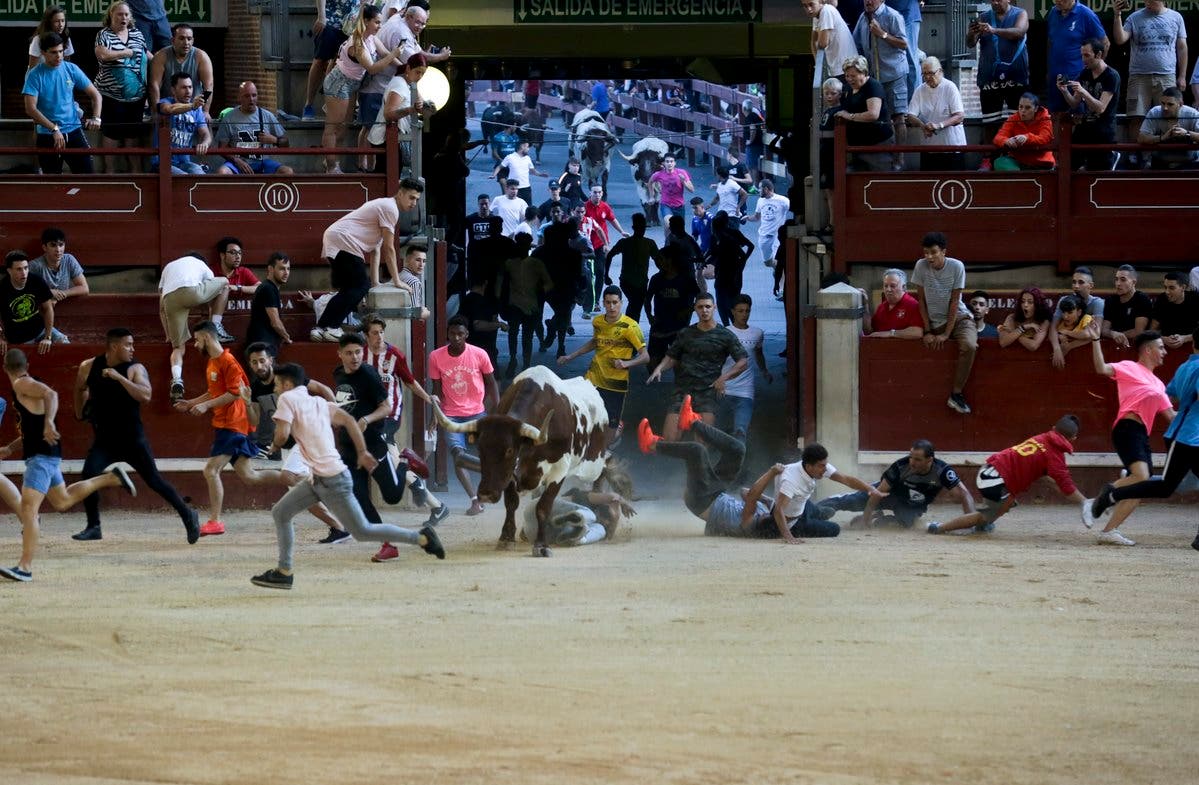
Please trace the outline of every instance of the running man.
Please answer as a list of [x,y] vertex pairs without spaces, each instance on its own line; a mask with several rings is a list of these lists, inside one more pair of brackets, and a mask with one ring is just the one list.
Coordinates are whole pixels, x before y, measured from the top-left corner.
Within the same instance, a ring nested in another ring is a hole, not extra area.
[[607,412],[609,426],[607,449],[612,450],[623,429],[623,407],[628,389],[629,369],[647,363],[649,358],[645,340],[638,324],[622,312],[622,294],[620,288],[613,285],[604,289],[602,299],[604,312],[592,319],[594,337],[570,354],[558,357],[557,364],[562,366],[591,351],[596,351],[585,377],[597,388]]
[[[200,537],[200,526],[196,510],[184,502],[177,491],[158,471],[141,419],[141,405],[151,402],[152,386],[145,366],[134,361],[134,338],[130,329],[119,327],[107,331],[105,352],[80,364],[73,391],[76,416],[92,423],[94,439],[81,471],[84,479],[99,476],[115,461],[126,462],[140,475],[147,486],[165,500],[179,515],[186,530],[188,543],[193,545]],[[83,501],[88,523],[84,529],[71,537],[78,541],[102,540],[99,494],[91,494]]]
[[1048,475],[1055,481],[1062,494],[1075,503],[1081,504],[1084,498],[1075,486],[1065,462],[1065,455],[1073,453],[1073,444],[1077,439],[1079,431],[1079,419],[1071,413],[1061,417],[1051,430],[1034,436],[989,457],[978,473],[975,484],[981,495],[992,504],[988,509],[962,515],[946,523],[931,522],[926,529],[931,534],[941,534],[960,529],[973,528],[981,530],[1008,512],[1016,503],[1016,496],[1024,492],[1039,478]]
[[[1162,364],[1167,352],[1160,334],[1147,329],[1133,339],[1138,360],[1106,364],[1099,340],[1091,344],[1095,372],[1113,379],[1117,384],[1118,412],[1111,433],[1112,444],[1127,474],[1105,488],[1121,488],[1148,481],[1152,472],[1152,452],[1148,436],[1159,413],[1170,423],[1176,416],[1164,384],[1153,372]],[[1116,504],[1110,519],[1098,537],[1099,544],[1131,546],[1136,543],[1117,530],[1139,504],[1139,498],[1131,497]],[[1085,513],[1091,501],[1083,499],[1084,522],[1090,527],[1094,520],[1088,523]]]
[[38,540],[39,513],[43,499],[48,498],[55,510],[64,511],[100,489],[120,485],[132,496],[136,496],[136,488],[124,467],[116,464],[106,467],[103,475],[80,481],[67,486],[60,471],[61,451],[55,420],[58,409],[58,395],[53,389],[29,375],[27,356],[19,349],[9,349],[5,355],[4,369],[14,390],[14,403],[18,416],[18,436],[13,442],[0,448],[0,459],[8,458],[19,446],[23,451],[26,466],[20,497],[16,499],[15,488],[7,479],[0,485],[0,499],[18,512],[22,527],[22,554],[16,566],[0,568],[0,577],[15,581],[28,582],[32,580],[32,563]]
[[275,432],[272,448],[278,450],[291,438],[295,439],[297,450],[310,470],[311,477],[293,486],[272,508],[279,548],[278,566],[250,579],[253,584],[266,588],[291,589],[293,585],[294,516],[318,502],[325,503],[348,528],[355,539],[362,541],[396,541],[416,545],[439,559],[445,559],[445,552],[433,528],[428,525],[417,531],[396,526],[368,522],[362,508],[358,503],[349,470],[342,460],[334,439],[333,426],[338,425],[352,444],[357,469],[366,475],[378,468],[378,462],[368,448],[360,423],[336,404],[310,395],[305,385],[306,374],[301,366],[288,363],[275,368],[277,408],[274,414]]

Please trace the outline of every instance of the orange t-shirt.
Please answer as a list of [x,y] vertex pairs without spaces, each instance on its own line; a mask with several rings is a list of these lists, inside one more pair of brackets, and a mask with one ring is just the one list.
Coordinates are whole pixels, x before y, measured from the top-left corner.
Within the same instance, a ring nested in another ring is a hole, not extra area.
[[224,349],[220,356],[209,359],[206,371],[207,391],[211,399],[218,398],[228,392],[234,396],[234,400],[229,404],[213,409],[212,427],[248,433],[252,430],[249,425],[245,403],[238,393],[241,386],[249,386],[249,379],[229,349]]

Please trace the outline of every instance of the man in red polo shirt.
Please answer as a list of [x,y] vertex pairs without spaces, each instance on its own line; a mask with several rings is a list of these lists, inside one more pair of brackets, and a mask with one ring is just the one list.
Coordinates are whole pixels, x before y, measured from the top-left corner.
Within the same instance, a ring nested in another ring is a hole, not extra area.
[[921,339],[924,332],[922,319],[918,300],[905,290],[906,274],[900,269],[888,269],[883,276],[883,297],[877,308],[864,325],[864,331],[870,337],[888,338]]

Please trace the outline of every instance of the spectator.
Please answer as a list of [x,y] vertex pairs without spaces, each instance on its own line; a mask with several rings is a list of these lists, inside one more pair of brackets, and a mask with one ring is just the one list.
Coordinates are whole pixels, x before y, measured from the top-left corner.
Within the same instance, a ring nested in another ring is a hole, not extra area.
[[358,4],[352,0],[316,0],[316,17],[312,29],[312,36],[314,52],[307,79],[305,104],[302,111],[302,121],[316,121],[317,117],[314,104],[333,61],[337,58],[341,46],[349,38],[342,29],[358,10]]
[[[969,24],[966,41],[971,48],[978,44],[978,63],[976,75],[983,125],[983,139],[991,137],[999,130],[1000,124],[1018,110],[1021,98],[1027,93],[1030,73],[1028,52],[1026,48],[1029,19],[1025,10],[1013,5],[1010,0],[991,0],[991,11],[982,13]],[[990,158],[984,158],[982,170],[990,168]]]
[[[55,330],[54,298],[47,283],[39,276],[30,276],[29,258],[23,251],[15,250],[6,254],[5,263],[8,274],[0,284],[0,324],[3,328],[3,333],[0,337],[0,354],[7,352],[9,345],[38,343],[38,354],[45,354],[50,351],[52,343],[69,343],[67,336]],[[62,337],[56,340],[55,335]]]
[[1168,272],[1164,278],[1164,292],[1156,298],[1152,311],[1149,329],[1160,334],[1165,346],[1170,349],[1182,348],[1192,340],[1192,334],[1199,326],[1199,293],[1187,289],[1187,275],[1177,272]]
[[592,85],[588,107],[599,114],[606,122],[610,119],[612,111],[612,106],[609,91],[609,85],[607,80],[596,80]]
[[1122,14],[1133,6],[1131,0],[1115,0],[1112,9],[1113,16],[1112,41],[1117,47],[1131,41],[1126,98],[1126,114],[1131,118],[1144,118],[1166,88],[1185,90],[1188,53],[1186,28],[1181,13],[1165,7],[1163,0],[1144,0],[1144,7],[1122,20]]
[[143,36],[151,42],[151,50],[156,51],[165,47],[171,43],[171,30],[169,23],[164,0],[130,0],[130,6],[136,26]]
[[748,197],[748,192],[738,181],[734,179],[729,168],[725,166],[718,166],[716,171],[719,182],[711,186],[717,193],[708,205],[724,212],[731,218],[740,218]]
[[64,47],[63,59],[69,61],[74,54],[74,50],[67,24],[66,11],[62,6],[50,5],[45,10],[34,34],[31,38],[28,52],[29,56],[27,71],[40,63],[45,62],[42,51],[40,40],[45,33],[54,32],[62,38]]
[[413,244],[406,248],[402,267],[399,274],[399,279],[410,291],[413,305],[420,308],[420,320],[428,320],[430,312],[426,305],[424,289],[423,273],[426,263],[426,249]]
[[[845,79],[849,89],[842,94],[840,111],[835,115],[846,122],[846,141],[849,146],[868,146],[881,145],[894,137],[894,128],[883,119],[884,109],[885,87],[878,79],[871,77],[867,59],[860,55],[846,61],[844,65]],[[867,159],[856,153],[851,159],[850,164],[871,169],[882,168],[872,159]]]
[[[43,255],[30,262],[30,272],[39,275],[47,284],[56,303],[72,297],[85,296],[91,293],[82,267],[74,255],[65,252],[66,236],[62,229],[52,227],[44,230],[41,235]],[[51,335],[54,342],[67,342],[65,336],[55,328]]]
[[695,301],[699,293],[694,276],[679,263],[677,247],[667,246],[662,249],[656,260],[659,271],[649,279],[645,309],[650,328],[648,339],[649,368],[656,368],[662,361],[669,347],[676,338],[680,330],[688,325]]
[[759,185],[759,194],[754,213],[747,218],[748,223],[761,221],[758,232],[758,243],[765,266],[775,269],[773,294],[779,295],[783,269],[777,262],[776,256],[779,244],[779,232],[787,220],[787,215],[790,210],[790,202],[788,198],[775,192],[773,180],[763,179]]
[[[106,148],[131,147],[139,145],[142,134],[143,107],[146,96],[146,76],[149,57],[145,37],[134,25],[130,4],[118,0],[109,6],[102,20],[102,26],[95,39],[95,55],[98,65],[96,84],[99,93],[104,97],[102,146]],[[130,171],[138,172],[142,170],[141,159],[137,157],[126,157],[126,164]],[[116,157],[107,162],[108,170],[115,172]]]
[[[397,122],[399,135],[403,136],[411,133],[412,119],[424,112],[425,104],[418,92],[413,102],[413,92],[416,85],[427,71],[427,60],[418,52],[409,57],[402,72],[392,78],[387,84],[369,121],[363,124],[364,130],[369,126],[365,136],[360,140],[360,144],[367,142],[379,148],[385,144],[387,122]],[[400,144],[401,159],[400,164],[401,169],[410,167],[412,162],[411,140],[401,139]],[[360,95],[360,115],[363,109]],[[369,168],[375,168],[373,162]]]
[[[901,135],[909,97],[908,84],[909,62],[907,52],[906,25],[900,13],[884,5],[882,0],[864,0],[865,11],[854,27],[853,35],[859,54],[872,63],[884,91],[884,106],[890,116],[897,141]],[[893,159],[893,168],[900,169],[900,158],[897,154]],[[848,63],[845,72],[848,79]]]
[[1081,265],[1074,272],[1072,278],[1072,292],[1084,314],[1091,317],[1084,335],[1081,329],[1077,326],[1070,333],[1064,333],[1058,328],[1064,314],[1061,300],[1053,315],[1049,338],[1053,351],[1052,364],[1058,369],[1064,368],[1064,353],[1059,344],[1059,339],[1068,337],[1073,341],[1082,341],[1089,336],[1089,341],[1098,339],[1104,313],[1104,299],[1092,294],[1094,286],[1092,269]]
[[[1097,340],[1099,328],[1093,317],[1085,312],[1080,299],[1074,295],[1066,295],[1060,299],[1055,316],[1055,322],[1049,333],[1054,337],[1054,366],[1060,368],[1064,368],[1064,356],[1074,349]],[[1059,354],[1062,359],[1059,364],[1058,358]]]
[[1172,86],[1165,89],[1160,98],[1160,104],[1150,109],[1140,127],[1138,143],[1148,145],[1161,145],[1160,152],[1151,153],[1151,165],[1155,169],[1175,169],[1194,168],[1199,162],[1199,149],[1194,148],[1199,138],[1199,109],[1184,105],[1182,93],[1178,88]]
[[822,85],[822,113],[820,125],[819,158],[819,185],[825,202],[828,223],[823,230],[831,230],[834,212],[832,200],[832,190],[835,180],[834,145],[835,125],[840,109],[844,86],[840,79],[829,77]]
[[738,227],[724,211],[718,211],[713,220],[712,246],[707,256],[707,263],[714,268],[713,283],[718,314],[723,325],[727,327],[732,320],[734,305],[743,288],[743,274],[746,265],[756,246],[743,235]]
[[763,116],[754,104],[752,100],[747,98],[741,102],[739,120],[742,130],[742,144],[745,157],[745,165],[752,182],[756,182],[759,178],[759,167],[764,148],[765,121]]
[[1018,343],[1030,351],[1036,351],[1044,341],[1050,325],[1051,312],[1041,291],[1036,287],[1027,287],[1018,294],[1016,309],[1007,316],[1003,324],[999,326],[999,345],[1005,348]]
[[1029,92],[1020,97],[1016,113],[1008,117],[994,139],[994,144],[1003,149],[1003,154],[994,161],[994,168],[999,171],[1012,171],[1024,169],[1051,169],[1057,164],[1052,150],[1024,150],[1025,147],[1043,147],[1053,144],[1053,123],[1048,111],[1043,107],[1035,94]]
[[[184,72],[177,72],[171,77],[172,97],[162,99],[157,105],[158,114],[168,118],[171,150],[180,150],[194,148],[197,156],[203,157],[209,148],[212,138],[203,109],[204,99],[201,95],[193,97],[193,88],[191,76]],[[190,153],[172,153],[170,157],[171,173],[179,175],[206,175],[206,169],[199,163],[193,160]],[[150,168],[152,172],[158,172],[159,156],[150,158]],[[154,147],[158,147],[159,138],[156,134]]]
[[684,217],[684,191],[694,192],[694,185],[686,169],[678,169],[675,157],[668,153],[663,157],[663,169],[654,172],[649,181],[651,200],[659,202],[659,217],[664,221],[669,216]]
[[[182,379],[182,365],[190,332],[188,328],[189,311],[193,307],[209,304],[213,318],[224,314],[229,292],[228,279],[214,276],[207,263],[198,253],[192,253],[166,264],[162,270],[158,286],[160,298],[160,316],[168,341],[171,345],[170,366],[171,376],[170,399],[173,403],[183,399],[185,391]],[[219,325],[215,332],[219,341],[225,342],[220,333],[229,336]]]
[[963,394],[964,387],[968,380],[977,349],[977,326],[962,298],[965,284],[965,266],[960,260],[946,256],[947,244],[945,235],[939,232],[930,232],[922,238],[923,258],[916,262],[912,280],[916,287],[924,328],[923,343],[929,349],[940,349],[949,338],[958,342],[958,356],[951,393],[946,405],[962,414],[970,414],[971,410]]
[[[235,237],[225,236],[217,242],[219,264],[217,272],[228,280],[230,294],[253,295],[260,284],[259,280],[249,267],[243,266],[245,255],[241,241]],[[212,319],[218,326],[218,336],[227,335],[221,326],[221,319]]]
[[[368,74],[376,74],[401,57],[402,45],[388,51],[376,37],[382,24],[382,15],[378,6],[363,4],[349,38],[338,50],[336,63],[329,71],[323,83],[326,119],[321,142],[323,147],[332,148],[338,145],[340,135],[344,132],[351,105],[350,101]],[[327,173],[342,174],[337,154],[326,155],[325,168]]]
[[989,297],[986,291],[976,290],[969,297],[968,306],[974,320],[979,338],[998,338],[998,331],[995,325],[987,323],[986,318],[989,312]]
[[529,205],[526,200],[519,197],[519,182],[515,179],[508,179],[504,184],[504,193],[492,200],[491,209],[502,221],[502,235],[511,238],[516,232],[519,225],[524,219],[525,213]]
[[198,92],[203,98],[203,109],[206,116],[211,116],[211,102],[214,84],[212,61],[208,54],[194,45],[194,31],[190,24],[184,22],[175,25],[171,30],[172,35],[170,45],[156,50],[150,61],[147,85],[150,106],[156,106],[164,95],[169,96],[173,91],[173,78],[175,73],[185,73],[191,76],[194,91]]
[[837,3],[820,0],[802,0],[803,9],[812,20],[811,53],[814,59],[819,51],[823,51],[825,55],[825,64],[830,77],[838,78],[843,76],[845,61],[857,54],[852,34],[846,23],[837,12]]
[[1128,347],[1136,336],[1147,329],[1153,308],[1150,298],[1136,288],[1138,275],[1134,267],[1124,263],[1117,268],[1114,285],[1115,293],[1106,297],[1104,301],[1101,337],[1110,339],[1119,346]]
[[[747,368],[739,374],[727,380],[725,387],[724,408],[731,425],[730,433],[738,440],[745,441],[753,414],[755,395],[755,377],[753,368]],[[741,343],[747,354],[753,357],[767,384],[773,383],[773,377],[768,369],[763,349],[764,333],[761,328],[748,325],[753,303],[749,294],[738,294],[732,307],[732,323],[726,326]],[[733,357],[728,357],[721,371],[727,372],[734,365]]]
[[[920,65],[922,84],[916,88],[907,108],[905,120],[907,125],[920,128],[922,132],[920,143],[926,145],[951,146],[966,146],[966,138],[963,123],[965,113],[959,90],[953,82],[944,78],[942,66],[938,58],[929,56]],[[962,154],[955,152],[943,153],[921,153],[921,169],[925,171],[934,170],[961,170],[963,162]]]
[[916,76],[925,54],[919,49],[919,36],[922,19],[921,9],[923,5],[923,0],[887,0],[887,5],[900,13],[904,21],[904,32],[907,43],[906,52],[908,60],[908,72],[907,83],[909,96],[913,95],[918,85]]
[[705,202],[702,197],[696,196],[691,199],[690,203],[692,208],[691,231],[691,236],[698,244],[701,250],[705,255],[710,251],[712,234],[712,216],[707,214]]
[[885,271],[883,275],[882,299],[872,315],[865,320],[864,331],[868,336],[878,338],[898,338],[912,340],[922,339],[924,332],[924,321],[921,314],[921,306],[918,300],[906,291],[907,275],[901,270],[894,268]]
[[[1120,75],[1104,61],[1104,43],[1097,39],[1091,39],[1081,45],[1081,55],[1084,65],[1076,80],[1058,80],[1057,89],[1071,109],[1076,123],[1073,134],[1073,142],[1077,144],[1091,144],[1114,143],[1116,132],[1116,111],[1115,98],[1120,88]],[[1079,155],[1083,167],[1090,171],[1103,171],[1112,169],[1119,160],[1119,154],[1106,151],[1089,151]]]
[[281,318],[282,303],[280,293],[281,289],[290,278],[290,259],[286,254],[276,252],[271,254],[267,261],[265,278],[252,289],[254,293],[250,311],[250,318],[245,341],[247,345],[262,342],[270,347],[272,356],[277,356],[280,345],[291,344],[292,340]]
[[532,202],[532,189],[529,175],[548,178],[548,174],[537,169],[532,158],[529,154],[529,144],[527,140],[519,139],[514,151],[503,158],[496,166],[491,176],[498,181],[501,170],[507,170],[508,178],[517,180],[518,190],[517,195],[528,204]]
[[[22,92],[25,114],[35,122],[36,146],[40,149],[88,149],[89,145],[82,129],[98,129],[101,124],[102,98],[97,89],[78,67],[64,61],[64,41],[58,33],[44,33],[39,44],[44,62],[37,64],[27,72]],[[56,153],[38,154],[38,165],[43,174],[62,174],[64,159],[73,174],[93,173],[93,161],[90,155],[66,156]],[[88,97],[92,108],[92,114],[80,123],[74,91],[84,92]]]
[[542,260],[536,256],[529,256],[532,239],[530,235],[522,232],[515,235],[517,255],[505,261],[503,290],[508,297],[501,297],[501,302],[506,300],[507,310],[509,360],[504,377],[510,379],[516,375],[516,351],[519,331],[522,351],[522,370],[527,370],[531,364],[534,332],[541,321],[546,293],[553,289],[553,282]]
[[[236,148],[248,150],[258,150],[266,148],[287,148],[290,140],[275,114],[258,106],[258,94],[256,85],[249,80],[239,84],[238,104],[222,113],[215,134],[215,146],[219,148]],[[256,153],[222,154],[226,162],[217,168],[217,174],[227,175],[242,174],[293,175],[293,168]]]
[[[1107,49],[1108,41],[1097,15],[1085,5],[1077,0],[1052,0],[1055,10],[1047,13],[1048,43],[1047,70],[1046,84],[1051,85],[1067,80],[1082,70],[1083,64],[1080,54],[1081,45],[1092,38],[1103,41],[1103,50]],[[1047,106],[1051,113],[1064,111],[1071,108],[1060,91],[1049,88]]]

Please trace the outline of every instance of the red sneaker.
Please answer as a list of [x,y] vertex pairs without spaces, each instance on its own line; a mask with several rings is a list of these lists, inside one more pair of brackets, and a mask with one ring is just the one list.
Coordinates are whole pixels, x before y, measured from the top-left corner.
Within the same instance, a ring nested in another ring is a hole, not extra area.
[[680,430],[684,431],[688,431],[695,422],[702,420],[701,416],[695,413],[692,407],[692,397],[688,395],[683,398],[682,406],[680,407],[678,423]]
[[424,479],[429,479],[429,470],[425,461],[413,451],[409,448],[405,448],[400,451],[400,456],[407,464],[409,469],[418,476]]
[[208,536],[221,535],[225,533],[225,528],[222,522],[214,520],[209,520],[201,526],[199,531],[201,537]]
[[398,549],[393,545],[389,543],[384,543],[376,554],[371,557],[371,561],[377,563],[392,560],[398,558],[399,554]]
[[650,425],[647,419],[643,418],[638,427],[638,443],[642,452],[646,454],[653,452],[654,446],[662,438],[653,433]]

